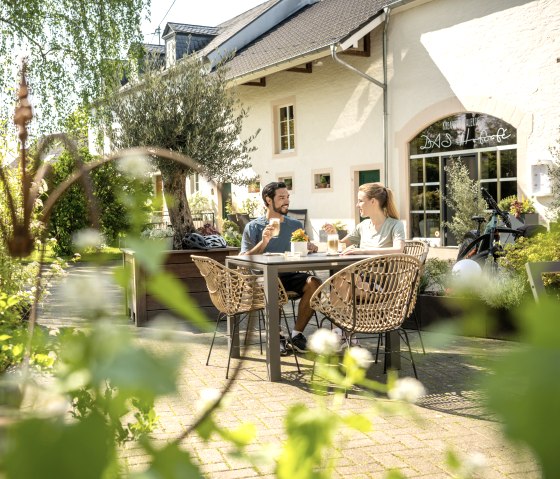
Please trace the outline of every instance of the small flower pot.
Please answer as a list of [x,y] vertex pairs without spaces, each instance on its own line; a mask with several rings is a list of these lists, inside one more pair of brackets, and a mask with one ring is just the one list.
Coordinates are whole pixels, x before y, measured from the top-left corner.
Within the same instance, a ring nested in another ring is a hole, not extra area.
[[306,256],[308,253],[307,242],[291,242],[291,252],[299,252],[302,256]]

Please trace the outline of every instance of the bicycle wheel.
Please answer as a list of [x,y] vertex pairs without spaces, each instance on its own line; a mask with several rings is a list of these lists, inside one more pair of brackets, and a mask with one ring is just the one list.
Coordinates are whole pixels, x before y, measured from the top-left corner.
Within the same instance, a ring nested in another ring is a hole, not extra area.
[[461,243],[459,246],[458,252],[457,259],[458,260],[464,259],[466,251],[469,246],[477,237],[477,236],[474,232],[470,231],[465,234]]

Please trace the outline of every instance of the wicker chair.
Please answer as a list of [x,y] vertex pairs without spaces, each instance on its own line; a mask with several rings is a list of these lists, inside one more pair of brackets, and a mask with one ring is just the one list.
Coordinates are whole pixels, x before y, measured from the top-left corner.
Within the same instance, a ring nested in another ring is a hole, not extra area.
[[[256,312],[259,316],[259,336],[260,334],[260,320],[264,318],[265,300],[264,290],[261,283],[262,277],[252,274],[248,274],[231,269],[208,257],[192,255],[190,256],[205,280],[211,300],[219,312],[216,322],[216,326],[210,348],[206,364],[208,366],[220,321],[228,317],[233,318],[233,327],[232,336],[236,334],[243,319]],[[286,292],[279,281],[279,304],[281,308],[288,302]],[[233,346],[233,342],[231,340],[226,373],[226,379],[228,378]],[[288,341],[292,338],[285,314],[283,316],[288,333]],[[300,371],[297,355],[294,355],[298,371]]]
[[[423,268],[426,261],[429,250],[429,245],[423,241],[413,240],[405,241],[404,254],[406,254],[414,256],[420,260],[421,264],[420,277],[422,274]],[[417,287],[413,294],[414,294],[413,301],[411,301],[411,306],[408,313],[408,318],[414,318],[423,353],[426,354],[423,342],[419,320],[414,307],[416,303],[418,293],[418,289]]]
[[411,308],[419,281],[420,260],[413,256],[402,254],[393,254],[373,257],[359,261],[337,272],[323,283],[310,299],[312,308],[322,313],[336,326],[342,329],[346,334],[347,346],[351,345],[352,338],[357,334],[381,334],[397,330],[402,331],[404,341],[407,345],[415,376],[418,377],[406,331],[401,327]]

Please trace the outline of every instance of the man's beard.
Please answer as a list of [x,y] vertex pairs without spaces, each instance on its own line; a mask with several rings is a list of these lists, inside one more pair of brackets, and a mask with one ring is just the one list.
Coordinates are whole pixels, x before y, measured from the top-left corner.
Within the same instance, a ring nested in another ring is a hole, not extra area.
[[[278,207],[273,206],[273,210],[274,212],[279,214],[286,215],[288,212],[288,206],[287,206],[284,205],[277,208]],[[285,212],[281,210],[285,208]]]

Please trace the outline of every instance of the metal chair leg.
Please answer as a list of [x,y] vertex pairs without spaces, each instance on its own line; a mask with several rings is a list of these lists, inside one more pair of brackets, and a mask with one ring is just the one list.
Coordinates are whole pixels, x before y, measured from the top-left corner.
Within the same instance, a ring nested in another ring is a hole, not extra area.
[[[226,372],[226,379],[228,379],[229,372],[233,346],[233,339],[232,341],[231,339],[230,344],[227,367]],[[234,323],[232,332],[232,336],[235,336],[236,332],[236,331],[239,327],[240,322],[239,318],[235,317],[233,319]]]
[[425,355],[426,353],[422,337],[421,330],[418,317],[415,310],[413,310],[412,314],[414,317],[418,333],[422,348],[423,354]]
[[417,371],[411,349],[409,340],[408,335],[405,329],[401,328],[401,329],[404,334],[405,338],[405,342],[408,348],[411,361],[414,373],[416,379],[418,379]]
[[220,321],[223,315],[223,313],[219,313],[218,317],[217,317],[215,329],[214,333],[210,347],[207,359],[206,364],[208,367],[210,356],[212,351],[216,336]]

